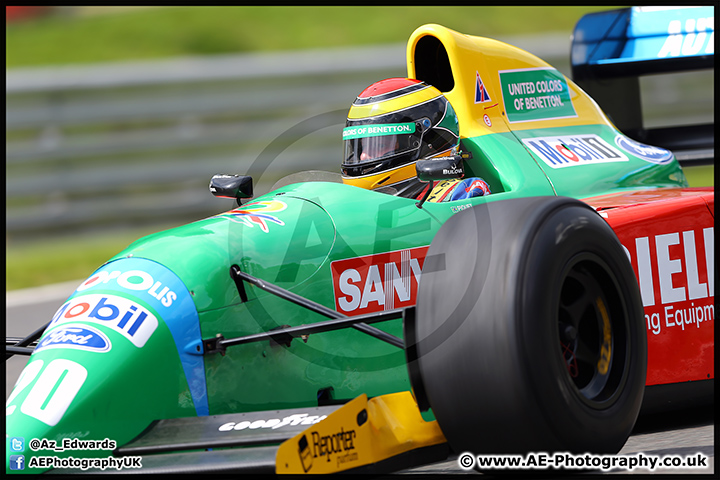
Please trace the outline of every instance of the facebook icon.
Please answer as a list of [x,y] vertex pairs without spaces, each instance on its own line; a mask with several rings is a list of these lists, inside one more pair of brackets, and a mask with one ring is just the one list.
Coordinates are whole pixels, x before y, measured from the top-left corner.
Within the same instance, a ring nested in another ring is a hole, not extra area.
[[24,470],[25,466],[24,455],[11,455],[9,461],[10,459],[9,464],[10,470]]

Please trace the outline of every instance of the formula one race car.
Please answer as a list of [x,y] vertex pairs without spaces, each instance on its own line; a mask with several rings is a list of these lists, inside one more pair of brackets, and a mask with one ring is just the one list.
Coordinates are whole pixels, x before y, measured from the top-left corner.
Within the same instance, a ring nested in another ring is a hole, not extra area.
[[[443,92],[460,118],[461,155],[416,162],[419,178],[426,182],[476,175],[489,183],[492,195],[440,203],[404,198],[343,184],[330,174],[293,180],[253,200],[251,177],[219,174],[210,182],[214,195],[237,198],[239,208],[136,241],[90,275],[58,310],[46,328],[6,346],[7,355],[33,352],[6,405],[7,472],[90,471],[126,467],[151,472],[279,472],[386,471],[445,459],[449,453],[618,452],[628,438],[639,412],[712,397],[714,377],[714,188],[690,188],[676,157],[712,147],[713,126],[648,131],[639,120],[638,75],[713,67],[712,31],[712,7],[687,9],[627,9],[588,15],[577,24],[572,49],[574,83],[538,57],[499,41],[461,34],[438,25],[423,25],[411,35],[407,48],[408,78],[422,80]],[[703,31],[684,32],[691,19]],[[608,109],[614,124],[588,93]]]

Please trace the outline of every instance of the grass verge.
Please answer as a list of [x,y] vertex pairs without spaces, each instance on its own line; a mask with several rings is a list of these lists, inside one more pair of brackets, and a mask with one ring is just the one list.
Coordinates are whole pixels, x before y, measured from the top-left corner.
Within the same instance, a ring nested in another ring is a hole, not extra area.
[[146,230],[127,230],[111,234],[105,233],[44,238],[21,242],[10,240],[6,242],[6,291],[87,278],[96,269],[135,240],[154,231]]
[[[586,13],[609,9],[614,7],[559,6],[549,7],[521,6],[472,6],[468,7],[404,6],[301,6],[239,6],[189,7],[157,7],[114,9],[98,7],[58,7],[49,15],[30,20],[6,24],[6,68],[150,59],[195,55],[207,55],[406,42],[412,32],[422,24],[437,23],[466,34],[485,36],[530,34],[553,31],[567,33],[569,39],[576,22]],[[96,12],[109,12],[101,16]]]

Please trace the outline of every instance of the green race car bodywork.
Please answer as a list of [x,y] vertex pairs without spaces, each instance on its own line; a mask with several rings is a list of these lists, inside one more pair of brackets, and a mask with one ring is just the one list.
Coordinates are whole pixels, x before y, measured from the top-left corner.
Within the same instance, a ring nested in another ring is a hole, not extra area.
[[[394,197],[334,182],[306,182],[285,185],[225,213],[142,238],[120,252],[89,277],[60,308],[40,340],[6,405],[7,436],[61,442],[63,438],[110,439],[120,446],[137,437],[153,420],[293,408],[411,390],[404,350],[351,328],[301,336],[285,342],[269,340],[234,346],[220,352],[210,352],[211,339],[241,337],[323,321],[326,317],[245,282],[243,292],[231,274],[231,267],[348,316],[395,310],[414,305],[426,251],[441,226],[457,212],[486,203],[521,197],[564,196],[580,199],[618,192],[669,187],[688,187],[681,167],[669,151],[635,143],[614,127],[593,100],[571,81],[534,56],[500,42],[460,34],[433,24],[416,30],[408,45],[408,77],[423,79],[426,43],[442,44],[448,54],[454,85],[442,90],[459,113],[462,150],[465,154],[465,175],[485,178],[493,193],[489,196],[442,203],[425,202],[419,209],[416,200]],[[556,98],[525,92],[521,102],[510,105],[518,84],[544,84],[564,93]],[[403,337],[402,317],[373,324],[394,337]],[[44,444],[33,455],[69,456]],[[477,82],[483,82],[490,101],[476,102]],[[72,451],[74,457],[99,455],[96,450]],[[532,105],[537,118],[526,118]],[[48,468],[36,467],[24,472],[40,472]]]

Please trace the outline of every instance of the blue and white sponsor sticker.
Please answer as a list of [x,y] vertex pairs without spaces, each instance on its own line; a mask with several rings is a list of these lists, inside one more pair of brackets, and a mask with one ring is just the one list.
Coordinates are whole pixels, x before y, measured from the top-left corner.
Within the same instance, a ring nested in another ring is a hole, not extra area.
[[580,134],[572,135],[526,138],[521,141],[548,166],[554,169],[613,162],[627,162],[629,157],[611,145],[598,135],[594,134]]
[[126,298],[108,294],[89,294],[72,298],[65,303],[54,315],[49,328],[71,322],[90,322],[107,327],[121,334],[137,347],[142,348],[158,326],[157,317],[141,305]]
[[[108,289],[136,296],[147,302],[160,312],[172,307],[174,302],[178,299],[178,292],[182,292],[182,285],[176,277],[156,264],[148,261],[136,262],[137,259],[128,260],[124,259],[121,263],[115,262],[103,267],[94,273],[77,288],[75,292],[82,292],[99,288]],[[133,269],[121,268],[129,262],[135,265],[141,264],[142,268]]]
[[615,138],[615,144],[623,150],[643,160],[657,164],[667,164],[675,157],[671,151],[662,148],[644,144],[635,141],[623,135],[617,135]]
[[169,329],[178,352],[198,415],[209,415],[202,342],[198,313],[192,296],[182,280],[167,267],[149,259],[127,257],[114,260],[102,266],[78,287],[74,295],[54,318],[56,323],[75,317],[82,317],[82,321],[105,325],[121,334],[139,348],[143,347],[161,322]]
[[110,351],[112,346],[110,341],[107,336],[98,330],[88,325],[74,324],[66,324],[45,333],[35,349],[36,352],[44,349],[61,348],[69,348],[102,353]]

